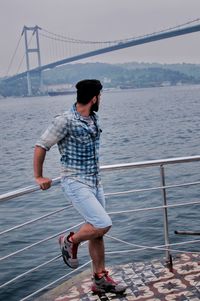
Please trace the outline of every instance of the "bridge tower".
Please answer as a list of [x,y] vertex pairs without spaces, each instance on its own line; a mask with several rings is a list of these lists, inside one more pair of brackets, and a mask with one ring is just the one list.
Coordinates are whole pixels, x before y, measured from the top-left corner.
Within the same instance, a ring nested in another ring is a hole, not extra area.
[[[37,55],[37,60],[39,69],[41,66],[41,59],[40,50],[39,39],[39,35],[38,31],[41,29],[40,27],[36,25],[35,27],[30,27],[24,26],[22,33],[23,36],[24,34],[25,40],[25,50],[26,58],[27,76],[27,82],[28,92],[28,96],[31,96],[32,94],[31,76],[30,73],[30,62],[29,55],[32,53],[36,53]],[[35,38],[35,43],[36,47],[35,48],[31,48],[29,47],[28,38],[28,33],[29,31],[33,33],[32,34]],[[42,75],[40,70],[38,71],[40,86],[40,93],[42,90],[42,85],[43,87],[42,79]]]

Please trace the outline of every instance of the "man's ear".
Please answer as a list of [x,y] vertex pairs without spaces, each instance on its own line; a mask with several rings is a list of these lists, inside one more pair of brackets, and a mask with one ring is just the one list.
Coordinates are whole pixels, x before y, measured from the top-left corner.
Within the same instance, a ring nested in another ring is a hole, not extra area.
[[94,104],[97,102],[97,97],[95,95],[91,100],[93,105]]

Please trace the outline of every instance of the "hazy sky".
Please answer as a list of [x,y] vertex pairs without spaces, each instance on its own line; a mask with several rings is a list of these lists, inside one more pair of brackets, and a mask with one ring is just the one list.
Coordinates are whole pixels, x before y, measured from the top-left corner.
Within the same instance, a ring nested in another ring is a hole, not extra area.
[[[173,26],[181,24],[200,17],[200,0],[94,0],[0,0],[0,33],[1,41],[0,64],[0,76],[6,75],[7,69],[15,49],[24,25],[31,26],[38,25],[47,30],[69,36],[74,38],[86,40],[113,40],[127,38],[157,31]],[[181,62],[200,63],[200,32],[181,37],[169,39],[114,52],[88,59],[87,61],[94,62],[98,61],[111,63],[136,61],[155,62],[164,62],[168,63]]]

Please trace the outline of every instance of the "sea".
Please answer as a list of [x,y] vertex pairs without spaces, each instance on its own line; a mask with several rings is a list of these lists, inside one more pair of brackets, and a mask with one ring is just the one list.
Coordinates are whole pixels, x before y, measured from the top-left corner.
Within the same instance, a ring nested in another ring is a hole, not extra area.
[[[200,85],[182,86],[106,91],[102,93],[99,114],[102,131],[100,162],[102,166],[107,165],[129,163],[200,155]],[[138,208],[148,208],[152,206],[163,206],[163,192],[161,188],[160,168],[158,166],[144,168],[102,172],[102,180],[107,201],[107,209],[113,221],[113,227],[109,233],[110,237],[105,237],[106,261],[107,266],[164,257],[165,251],[152,249],[151,247],[164,244],[163,213],[162,209],[137,212],[122,212]],[[37,140],[51,122],[54,116],[69,109],[75,101],[75,95],[52,97],[48,96],[38,97],[6,98],[0,100],[0,125],[1,131],[0,142],[0,193],[2,194],[35,184],[32,165],[34,146]],[[46,191],[39,191],[0,203],[0,232],[30,220],[54,211],[69,204],[63,195],[59,184]],[[80,223],[82,219],[76,211],[71,207],[56,214],[27,226],[1,235],[0,246],[0,254],[1,258],[20,249],[44,239]],[[47,265],[22,277],[0,289],[0,300],[6,300],[13,301],[20,300],[68,273],[70,269],[63,262],[61,257]],[[42,263],[60,254],[57,236],[42,244],[0,261],[0,285],[12,279]],[[197,240],[197,242],[173,246],[174,254],[178,251],[199,251],[198,237],[185,237],[174,234],[175,230],[200,231],[200,210],[199,204],[168,209],[169,229],[169,243],[180,243],[184,241]],[[198,182],[200,178],[200,162],[169,165],[165,167],[166,185],[181,184],[189,182]],[[168,204],[177,204],[186,202],[199,201],[200,185],[194,185],[166,189],[166,193]],[[60,169],[58,147],[54,146],[47,154],[44,166],[44,176],[55,178],[59,176]],[[89,260],[86,243],[79,248],[79,260],[82,265]],[[116,195],[111,192],[123,192],[128,190],[137,190],[133,193]],[[149,189],[153,187],[158,187],[158,189],[139,192],[138,189]],[[135,250],[142,247],[148,247],[137,252]],[[52,287],[61,284],[56,282]]]

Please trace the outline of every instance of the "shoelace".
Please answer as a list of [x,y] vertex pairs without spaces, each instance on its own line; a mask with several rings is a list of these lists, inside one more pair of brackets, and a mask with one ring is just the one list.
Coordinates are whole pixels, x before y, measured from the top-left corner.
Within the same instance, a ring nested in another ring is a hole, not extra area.
[[[105,277],[107,282],[112,283],[110,284],[116,285],[119,283],[115,281],[109,276],[109,272],[107,270],[103,270],[101,274],[102,274],[100,277],[100,278]],[[100,276],[98,275],[97,275],[98,277]]]
[[109,276],[109,272],[107,271],[105,271],[105,274],[104,274],[107,281],[113,284],[113,285],[117,285],[117,282],[116,282]]

